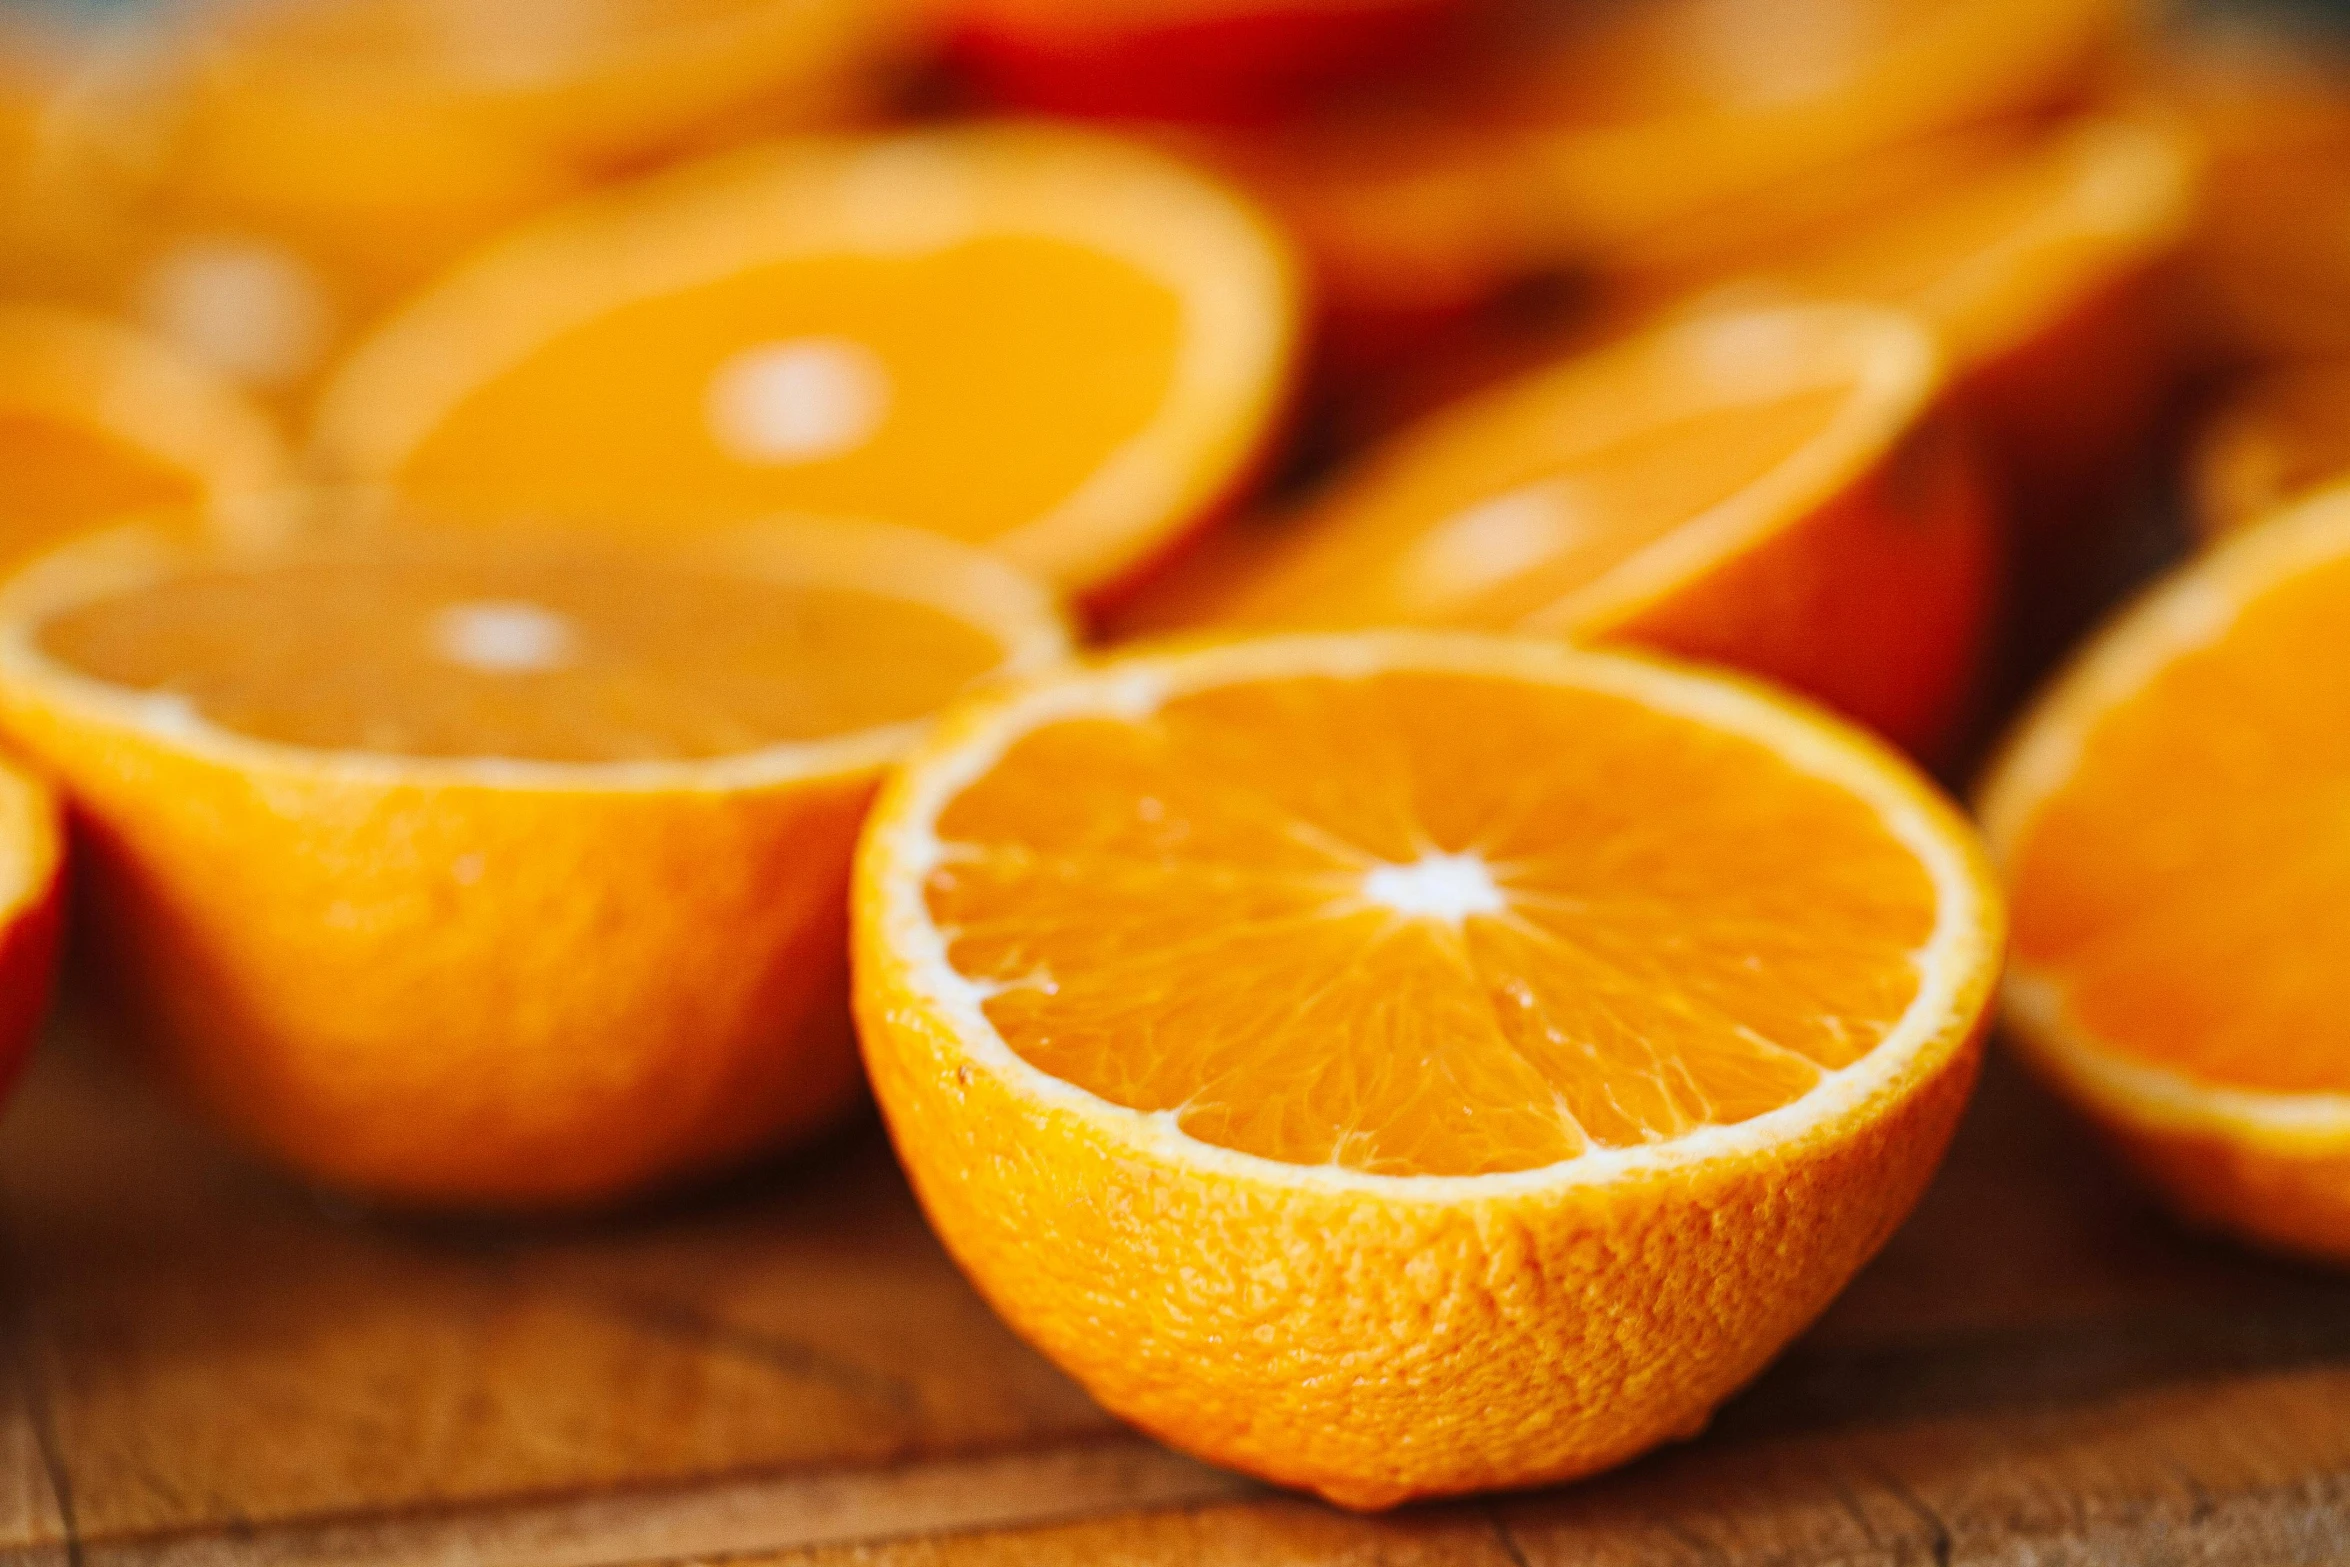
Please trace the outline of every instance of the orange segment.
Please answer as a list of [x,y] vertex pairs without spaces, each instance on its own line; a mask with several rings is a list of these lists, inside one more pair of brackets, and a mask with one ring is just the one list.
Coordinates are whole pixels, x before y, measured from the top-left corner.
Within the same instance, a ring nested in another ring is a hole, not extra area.
[[1178,166],[1115,142],[1037,128],[991,128],[751,151],[547,221],[489,254],[410,309],[348,365],[322,400],[319,455],[344,472],[390,481],[450,512],[562,519],[646,533],[795,509],[874,517],[991,544],[1071,589],[1094,593],[1145,564],[1238,480],[1265,437],[1283,390],[1294,330],[1293,286],[1277,239],[1244,207]]
[[0,597],[0,714],[13,740],[58,777],[91,827],[90,906],[118,996],[156,1061],[218,1120],[261,1152],[312,1179],[407,1202],[509,1206],[590,1203],[719,1166],[806,1135],[836,1116],[856,1087],[843,1003],[847,856],[873,785],[935,707],[978,680],[1057,658],[1066,638],[1045,592],[993,559],[928,536],[868,526],[751,526],[664,550],[566,538],[345,525],[237,546],[200,547],[145,529],[101,534],[39,560]]
[[2350,1045],[2344,1042],[2342,981],[2331,936],[2350,885],[2350,857],[2341,830],[2350,761],[2340,716],[2350,704],[2344,628],[2350,625],[2350,492],[2335,491],[2247,532],[2183,571],[2107,629],[2027,719],[1985,791],[1985,815],[2015,894],[2016,950],[2007,1003],[2021,1039],[2056,1082],[2111,1128],[2157,1185],[2190,1214],[2281,1245],[2350,1259]]
[[48,306],[0,306],[0,469],[9,477],[0,490],[0,561],[11,564],[75,531],[155,508],[217,507],[254,495],[284,480],[285,454],[271,425],[233,390],[128,329]]
[[2350,479],[2350,363],[2332,362],[2274,368],[2233,390],[2210,419],[2194,449],[2190,475],[2194,522],[2205,537],[2215,537],[2248,525],[2339,480]]
[[1358,1506],[1580,1475],[1691,1429],[1825,1301],[1913,1200],[1963,1097],[1999,950],[1997,904],[1965,825],[1892,755],[1761,690],[1640,660],[1524,639],[1390,632],[1236,642],[1124,657],[964,705],[909,762],[877,806],[856,870],[859,1018],[878,1097],[934,1225],[998,1308],[1112,1409],[1202,1456]]
[[1693,320],[1552,366],[1431,419],[1367,458],[1234,585],[1216,618],[1236,624],[1327,627],[1408,624],[1532,629],[1634,640],[1738,664],[1797,684],[1914,745],[1932,745],[1964,701],[1984,625],[1991,555],[1987,520],[1969,473],[1927,420],[1940,384],[1937,355],[1919,326],[1887,312],[1810,306]]

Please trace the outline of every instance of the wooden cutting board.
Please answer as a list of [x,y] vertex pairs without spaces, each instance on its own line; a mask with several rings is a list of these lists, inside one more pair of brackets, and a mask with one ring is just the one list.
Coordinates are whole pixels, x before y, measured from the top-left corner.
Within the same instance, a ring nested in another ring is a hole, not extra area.
[[251,1170],[178,1122],[101,1050],[55,1039],[0,1129],[7,1355],[0,1358],[0,1561],[103,1564],[483,1562],[532,1566],[749,1558],[761,1563],[1319,1563],[1536,1567],[1545,1564],[2311,1563],[2350,1560],[2350,1278],[2279,1264],[2182,1233],[2149,1211],[2076,1128],[2010,1070],[1995,1068],[1944,1176],[1914,1221],[1806,1339],[1694,1442],[1592,1483],[1536,1494],[1359,1519],[1217,1474],[1126,1432],[999,1326],[939,1252],[869,1123],[805,1158],[660,1213],[578,1226],[416,1224],[349,1212]]

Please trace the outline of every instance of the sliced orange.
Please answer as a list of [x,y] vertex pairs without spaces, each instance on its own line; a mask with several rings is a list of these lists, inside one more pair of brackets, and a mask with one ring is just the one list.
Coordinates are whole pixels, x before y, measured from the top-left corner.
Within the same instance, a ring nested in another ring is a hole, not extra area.
[[0,566],[10,565],[76,531],[145,509],[221,508],[283,483],[287,459],[273,426],[233,388],[125,327],[55,307],[0,305],[0,519]]
[[407,309],[340,372],[321,399],[316,451],[337,472],[390,482],[442,510],[491,520],[525,516],[650,534],[794,509],[877,518],[988,544],[1071,591],[1095,596],[1144,568],[1246,476],[1282,406],[1296,332],[1295,282],[1280,239],[1246,204],[1171,160],[1119,141],[1041,127],[1002,126],[757,148],[567,212],[509,239]]
[[758,525],[657,552],[613,543],[346,525],[236,546],[199,546],[147,529],[102,533],[41,559],[0,595],[0,717],[14,741],[59,779],[88,828],[89,907],[115,998],[164,1070],[218,1120],[265,1156],[317,1181],[408,1203],[523,1206],[596,1202],[745,1158],[823,1127],[855,1094],[845,1003],[846,878],[853,838],[877,779],[935,706],[978,679],[1057,658],[1065,633],[1043,589],[991,558],[925,535],[869,527]]
[[1859,307],[1813,306],[1692,319],[1547,368],[1434,417],[1371,455],[1249,564],[1206,618],[1225,625],[1317,627],[1399,624],[1528,630],[1631,641],[1738,665],[1806,690],[1914,748],[1939,745],[1965,706],[1982,649],[1997,549],[1988,514],[1965,451],[1929,416],[1942,387],[1940,360],[1925,328],[1898,314]]
[[2168,334],[2172,301],[2160,285],[2194,214],[2194,161],[2182,139],[2150,123],[2095,118],[2018,146],[1996,138],[1970,169],[1950,168],[1958,149],[1946,152],[1943,168],[1907,191],[1809,225],[1754,217],[1743,241],[1724,242],[1694,267],[1656,269],[1628,280],[1634,296],[1809,297],[1871,300],[1913,310],[1936,327],[1951,358],[1960,401],[1991,437],[2036,516],[2054,517],[2127,465],[2144,442],[2177,369]]
[[2135,18],[2127,0],[1654,0],[1640,5],[1565,7],[1567,19],[1498,53],[1494,70],[1410,100],[1386,94],[1356,116],[1302,125],[1283,137],[1233,145],[1231,162],[1299,227],[1325,275],[1334,309],[1355,332],[1394,333],[1394,323],[1454,310],[1532,270],[1604,260],[1753,192],[1791,184],[1875,149],[2075,96]]
[[1915,1201],[1968,1092],[2001,948],[1999,900],[1967,824],[1894,754],[1763,689],[1630,656],[1462,633],[1377,632],[1236,642],[1122,657],[959,708],[885,789],[856,865],[856,999],[867,1063],[897,1146],[939,1235],[1001,1313],[1116,1413],[1201,1456],[1358,1507],[1581,1475],[1693,1431],[1824,1305]]
[[2236,530],[2336,482],[2350,479],[2350,361],[2276,367],[2232,391],[2211,417],[2194,450],[2192,466],[2193,520],[2207,538]]
[[2145,1177],[2185,1215],[2276,1246],[2350,1262],[2350,976],[2341,961],[2350,861],[2342,828],[2350,759],[2350,489],[2337,489],[2234,537],[2181,571],[2107,628],[2025,718],[1983,791],[1983,815],[2015,902],[2015,947],[2005,1006],[2014,1036],[2031,1062],[2103,1127]]

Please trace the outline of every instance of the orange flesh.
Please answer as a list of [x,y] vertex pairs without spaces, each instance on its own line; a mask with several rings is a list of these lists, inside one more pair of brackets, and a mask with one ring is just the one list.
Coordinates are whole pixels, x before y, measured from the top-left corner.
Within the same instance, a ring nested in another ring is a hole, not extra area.
[[[1175,698],[1148,721],[1067,720],[1029,734],[941,813],[944,858],[925,891],[955,969],[993,991],[985,1010],[1012,1049],[1039,1069],[1131,1109],[1172,1112],[1195,1139],[1287,1162],[1393,1174],[1459,1175],[1537,1168],[1596,1149],[1648,1144],[1779,1108],[1877,1046],[1913,998],[1936,899],[1925,871],[1861,801],[1791,768],[1760,745],[1602,693],[1433,672],[1351,679],[1273,678]],[[1456,920],[1374,901],[1380,868],[1417,866],[1429,855],[1473,856],[1507,906]]]
[[923,715],[1002,659],[990,637],[936,609],[848,589],[797,586],[608,555],[494,560],[310,560],[206,568],[60,613],[39,630],[42,651],[67,666],[119,686],[180,696],[214,724],[252,738],[317,748],[442,758],[495,757],[560,762],[679,760],[726,756],[779,742],[833,736]]
[[2342,629],[2350,620],[2350,561],[2336,560],[2269,591],[2246,606],[2224,637],[2170,662],[2125,704],[2096,718],[2066,784],[2040,806],[2012,858],[2014,952],[2019,965],[2057,980],[2076,1024],[2104,1048],[2220,1086],[2285,1093],[2350,1092],[2350,1001],[2338,948],[2316,935],[2340,930],[2350,887],[2350,664],[2342,655]]
[[21,412],[0,412],[0,553],[0,561],[17,561],[84,528],[146,510],[183,506],[200,498],[200,487],[187,473],[159,462],[97,432]]
[[[1164,399],[1185,329],[1180,300],[1164,283],[1090,249],[1031,236],[992,236],[919,257],[825,256],[770,263],[688,291],[617,308],[551,342],[471,394],[402,465],[403,487],[453,507],[626,525],[744,519],[789,509],[903,523],[980,542],[1047,514],[1150,423]],[[878,360],[887,405],[871,435],[830,456],[748,461],[725,445],[710,414],[713,385],[739,352],[769,344],[853,344]]]
[[1405,624],[1513,625],[1594,581],[1644,547],[1750,486],[1816,439],[1851,401],[1851,388],[1838,386],[1680,414],[1599,445],[1578,438],[1576,412],[1547,400],[1525,399],[1497,417],[1476,416],[1433,431],[1337,498],[1240,593],[1232,618],[1251,624],[1322,626]]

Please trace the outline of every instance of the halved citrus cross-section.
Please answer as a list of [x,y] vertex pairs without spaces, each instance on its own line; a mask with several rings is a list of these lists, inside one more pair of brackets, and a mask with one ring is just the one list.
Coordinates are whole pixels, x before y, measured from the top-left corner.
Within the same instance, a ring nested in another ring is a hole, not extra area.
[[1817,696],[1911,746],[1932,747],[1964,707],[1985,631],[1995,555],[1990,519],[1965,454],[1932,417],[1942,365],[1925,330],[1906,317],[1863,307],[1817,306],[1700,318],[1550,366],[1431,419],[1370,456],[1235,582],[1214,619],[1249,626],[1337,627],[1406,624],[1533,630],[1634,641],[1763,673]]
[[0,565],[10,565],[74,532],[153,508],[209,509],[238,502],[284,481],[285,456],[273,427],[240,394],[163,347],[109,321],[43,305],[0,306],[0,509]]
[[2337,482],[2350,481],[2350,360],[2278,366],[2231,391],[2211,417],[2194,449],[2191,476],[2193,522],[2207,538],[2233,532]]
[[1466,633],[1376,632],[1245,641],[1126,656],[962,707],[884,791],[859,854],[855,944],[859,1024],[877,1095],[933,1224],[999,1310],[1114,1411],[1204,1456],[1358,1506],[1584,1474],[1693,1429],[1822,1307],[1908,1211],[1965,1099],[2000,949],[1998,902],[1964,821],[1891,752],[1764,689],[1629,656]]
[[88,827],[90,913],[106,945],[109,983],[161,1065],[218,1118],[270,1157],[321,1181],[411,1202],[533,1204],[593,1201],[744,1157],[823,1125],[853,1094],[856,1075],[844,1010],[847,860],[872,787],[932,709],[976,680],[1059,656],[1065,636],[1045,591],[991,558],[922,534],[841,527],[754,526],[663,551],[565,539],[355,528],[230,549],[199,549],[141,529],[97,535],[36,562],[0,600],[0,715],[13,739],[61,781]]
[[2015,957],[2005,1005],[2016,1039],[2053,1081],[2106,1127],[2132,1162],[2185,1214],[2274,1245],[2350,1261],[2350,971],[2342,964],[2350,891],[2350,491],[2332,492],[2239,535],[2188,567],[2108,628],[2026,719],[1983,792],[1983,815],[2015,901]]
[[1283,399],[1295,332],[1294,282],[1280,240],[1245,204],[1169,159],[1114,141],[1036,127],[999,127],[754,149],[564,214],[514,237],[416,304],[356,356],[323,397],[318,452],[340,472],[391,483],[447,512],[583,522],[649,533],[794,509],[909,524],[992,546],[1068,589],[1091,595],[1144,566],[1233,487],[1255,456]]
[[[2019,145],[2013,134],[1985,132],[1892,155],[1912,163],[1909,187],[1839,212],[1807,218],[1800,189],[1777,189],[1711,221],[1732,236],[1675,265],[1661,257],[1629,280],[1627,309],[1677,294],[1749,299],[1777,295],[1874,301],[1915,311],[1936,329],[1950,358],[1957,393],[2006,459],[2018,488],[2049,526],[2068,521],[2060,509],[2113,479],[2141,443],[2172,377],[2171,301],[2161,284],[2193,216],[2193,159],[2180,138],[2151,124],[2113,118],[2090,120]],[[1832,170],[1813,181],[1831,186],[1843,176]]]

